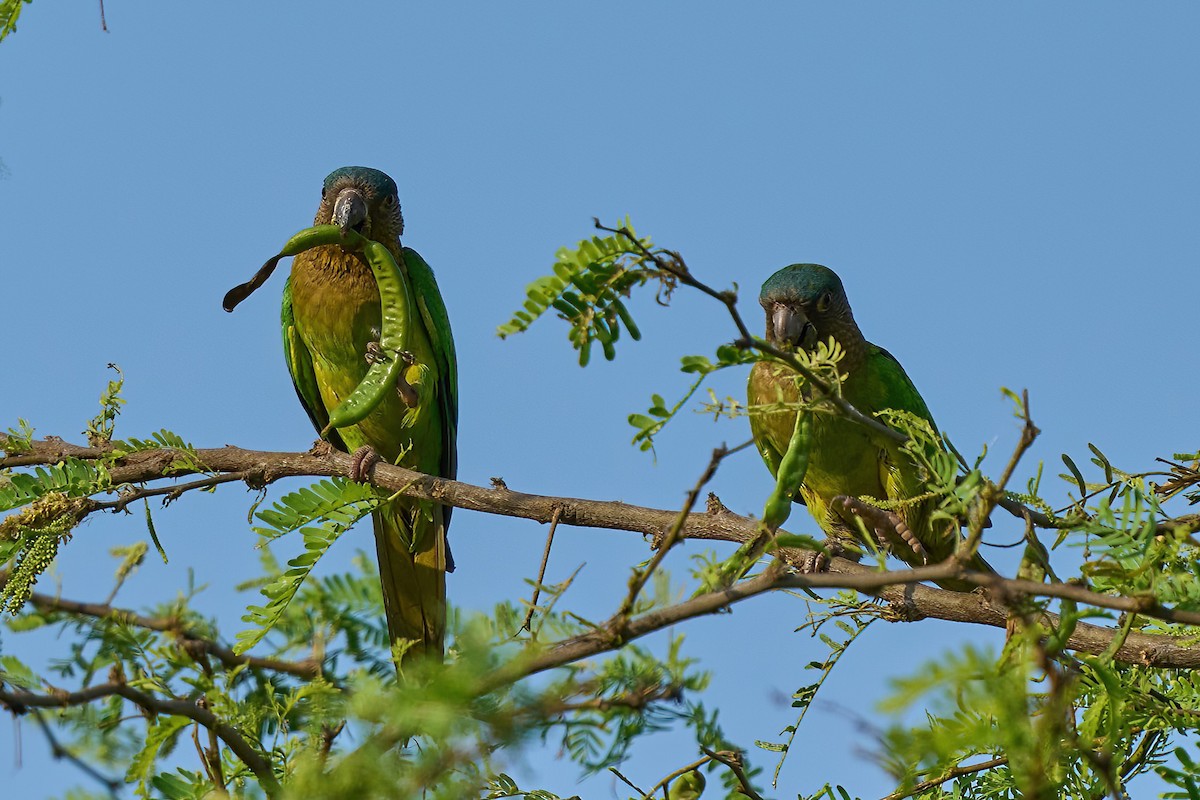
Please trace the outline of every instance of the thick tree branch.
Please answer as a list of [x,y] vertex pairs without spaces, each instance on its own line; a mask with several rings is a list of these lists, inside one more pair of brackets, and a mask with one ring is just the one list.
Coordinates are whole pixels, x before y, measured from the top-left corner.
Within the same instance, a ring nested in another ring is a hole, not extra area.
[[[1006,593],[1073,599],[1084,604],[1200,626],[1200,613],[1159,607],[1150,600],[1102,594],[1064,583],[1045,584],[966,572],[952,564],[884,572],[835,557],[827,574],[807,576],[787,575],[758,578],[629,621],[630,639],[690,617],[717,612],[746,597],[781,588],[850,588],[874,594],[892,604],[897,621],[928,618],[1004,627],[1007,611],[980,596],[915,585],[920,581],[953,576]],[[559,524],[636,532],[658,539],[669,530],[679,513],[616,502],[535,495],[512,491],[501,484],[491,489],[431,476],[381,463],[373,471],[372,484],[408,496],[481,512],[551,522],[557,512]],[[311,451],[304,453],[251,451],[235,447],[197,450],[193,455],[210,473],[241,473],[254,489],[286,477],[348,476],[352,457],[320,444]],[[1200,650],[1174,637],[1133,632],[1115,656],[1122,661],[1150,666],[1200,668]],[[180,452],[171,448],[133,452],[108,465],[114,484],[139,483],[196,473],[195,469],[181,465]],[[686,538],[744,543],[755,535],[758,521],[721,509],[708,513],[689,513],[682,531]],[[34,441],[28,451],[0,460],[0,468],[57,463],[65,458],[96,459],[108,456],[106,449],[78,446],[54,438]],[[1112,629],[1080,622],[1068,645],[1071,649],[1096,654],[1103,653],[1117,632]],[[578,644],[569,648],[578,658],[604,650]],[[565,663],[559,654],[534,671]],[[801,551],[780,551],[784,559],[798,557]]]
[[71,692],[57,691],[47,694],[38,694],[22,690],[10,691],[0,687],[0,704],[18,714],[37,708],[58,708],[89,703],[97,699],[114,695],[122,697],[148,712],[185,717],[214,732],[256,776],[269,798],[281,794],[281,788],[268,761],[241,733],[207,709],[193,702],[161,697],[141,691],[128,685],[116,675],[107,683],[89,687]]
[[[229,670],[244,665],[254,668],[289,674],[300,678],[311,679],[320,674],[322,666],[310,660],[292,661],[235,654],[231,648],[184,625],[177,619],[145,616],[132,611],[103,604],[82,602],[59,598],[34,592],[29,601],[41,612],[64,612],[104,619],[108,619],[154,631],[169,633],[176,637],[180,647],[194,659],[206,654],[212,655]],[[0,575],[1,587],[5,576]]]

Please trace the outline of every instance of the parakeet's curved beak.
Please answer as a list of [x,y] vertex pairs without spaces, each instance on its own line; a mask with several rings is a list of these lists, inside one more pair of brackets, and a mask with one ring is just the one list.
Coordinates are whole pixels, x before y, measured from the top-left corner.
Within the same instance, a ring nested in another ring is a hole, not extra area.
[[811,324],[803,312],[798,309],[778,302],[774,307],[772,314],[772,325],[774,337],[778,342],[794,346],[801,346]]
[[365,199],[359,190],[351,187],[343,189],[339,192],[334,204],[331,222],[341,228],[343,233],[352,228],[360,232],[361,227],[367,218],[367,205]]

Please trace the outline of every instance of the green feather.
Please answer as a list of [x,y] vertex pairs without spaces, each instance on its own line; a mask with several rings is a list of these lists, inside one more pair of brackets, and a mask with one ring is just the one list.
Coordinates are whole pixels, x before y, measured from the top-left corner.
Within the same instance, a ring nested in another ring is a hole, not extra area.
[[[453,478],[456,472],[457,365],[448,316],[431,269],[415,250],[401,248],[398,238],[403,226],[395,183],[381,171],[349,166],[329,174],[315,224],[329,224],[338,193],[353,187],[366,199],[368,214],[360,233],[389,247],[420,309],[404,339],[416,363],[405,370],[405,378],[417,391],[417,404],[410,408],[398,392],[386,395],[376,408],[358,423],[328,433],[328,442],[348,452],[370,445],[382,459],[431,475]],[[297,255],[283,297],[282,319],[285,359],[301,402],[318,432],[328,423],[329,412],[354,390],[367,371],[367,345],[378,340],[381,317],[379,292],[370,269],[359,258],[337,246],[321,246]],[[385,609],[392,638],[417,642],[408,652],[441,656],[445,621],[445,572],[454,568],[445,539],[451,508],[434,503],[398,497],[373,514]]]
[[[841,416],[830,413],[813,414],[810,458],[799,494],[824,532],[833,538],[862,538],[857,521],[844,518],[831,506],[835,496],[866,497],[898,504],[894,510],[925,549],[930,564],[950,557],[961,535],[950,522],[931,520],[937,498],[913,500],[926,492],[921,470],[895,441]],[[763,285],[760,301],[767,315],[767,339],[783,349],[834,338],[846,353],[838,368],[846,376],[841,388],[844,398],[867,415],[890,409],[905,411],[937,430],[927,405],[897,359],[886,350],[866,341],[854,320],[841,281],[833,271],[820,265],[796,264],[775,272]],[[773,412],[753,411],[749,420],[755,443],[772,475],[777,473],[795,426],[796,410],[788,409]],[[748,400],[751,407],[803,401],[794,372],[778,362],[765,361],[754,364],[748,383]],[[911,564],[923,564],[923,557],[895,536],[889,545],[893,554]],[[780,328],[771,324],[782,308],[806,324]],[[985,561],[976,555],[969,568],[990,571]],[[945,581],[944,588],[967,589],[971,586],[960,581]],[[797,341],[782,341],[779,332],[796,332]]]

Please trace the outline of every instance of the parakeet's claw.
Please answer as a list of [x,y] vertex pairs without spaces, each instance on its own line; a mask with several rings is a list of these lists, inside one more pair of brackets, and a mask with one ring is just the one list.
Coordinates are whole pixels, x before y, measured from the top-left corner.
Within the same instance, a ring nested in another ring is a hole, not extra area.
[[923,562],[928,563],[928,556],[923,546],[905,522],[892,512],[885,512],[894,522],[894,528],[896,535],[910,547],[914,554],[921,558]]
[[[408,383],[402,371],[397,380],[396,387],[397,393],[408,408],[415,408],[419,402],[419,396],[415,387]],[[371,341],[366,344],[365,359],[369,366],[381,362],[388,357],[379,341]],[[396,356],[402,360],[408,368],[416,363],[416,357],[409,351],[396,351]]]
[[382,362],[386,357],[385,353],[379,341],[369,341],[366,346],[365,355],[366,363],[370,366]]
[[838,494],[831,503],[832,509],[852,525],[857,516],[874,535],[882,548],[890,549],[897,538],[909,547],[913,553],[923,561],[927,561],[927,554],[923,546],[905,522],[896,513],[878,508],[857,498]]
[[[407,382],[403,370],[397,380],[396,388],[397,392],[405,404],[409,408],[416,408],[419,402],[419,396],[416,388]],[[416,358],[411,352],[405,351],[398,351],[397,355],[406,365],[406,367],[410,367],[416,364]]]
[[795,568],[802,574],[818,574],[828,571],[831,559],[845,557],[847,552],[841,543],[835,538],[830,537],[825,539],[823,543],[825,551],[806,550],[798,561],[794,563]]
[[381,460],[379,455],[371,445],[364,445],[356,450],[351,456],[352,460],[348,475],[352,481],[359,483],[366,483],[375,465]]
[[829,566],[829,561],[827,555],[823,552],[818,551],[806,550],[801,558],[796,562],[795,567],[800,573],[805,575],[818,574],[828,571]]

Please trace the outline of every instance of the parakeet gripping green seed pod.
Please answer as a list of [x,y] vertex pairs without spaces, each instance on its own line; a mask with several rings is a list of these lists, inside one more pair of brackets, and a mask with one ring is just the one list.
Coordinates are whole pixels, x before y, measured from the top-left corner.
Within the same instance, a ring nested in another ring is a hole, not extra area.
[[[364,256],[334,244],[304,250],[295,257],[283,297],[282,322],[285,357],[296,391],[315,428],[333,445],[350,453],[369,447],[379,458],[431,475],[453,478],[456,474],[457,365],[447,312],[431,269],[416,251],[399,244],[403,225],[396,183],[381,171],[364,167],[343,167],[326,177],[314,225],[334,225],[384,245],[396,263],[415,307],[403,332],[405,353],[390,353],[380,346],[381,332],[388,327],[381,308],[380,289]],[[375,511],[373,517],[383,594],[390,637],[418,642],[408,653],[441,658],[445,626],[445,573],[454,567],[445,538],[451,507],[400,497]],[[380,359],[403,359],[401,381],[365,417],[345,427],[330,428],[330,413],[355,392],[372,366]]]
[[[951,556],[960,537],[959,528],[950,520],[931,520],[936,498],[901,503],[893,510],[881,510],[858,499],[865,496],[885,501],[909,501],[926,493],[919,469],[897,442],[845,417],[830,413],[812,413],[809,456],[806,471],[798,494],[825,533],[835,541],[861,537],[860,524],[892,553],[910,565],[934,564]],[[794,264],[775,272],[763,285],[759,299],[766,316],[766,338],[772,345],[787,350],[813,350],[818,343],[834,339],[845,353],[837,368],[846,376],[840,388],[845,399],[868,416],[887,409],[904,411],[935,426],[927,406],[897,360],[884,349],[867,341],[856,324],[841,280],[830,268],[814,264]],[[777,474],[795,428],[795,410],[751,413],[750,421],[755,443],[772,474]],[[756,362],[747,383],[750,406],[802,401],[793,370],[775,361]],[[977,553],[966,566],[969,570],[992,571]],[[960,580],[941,581],[943,588],[970,590],[973,586]]]

